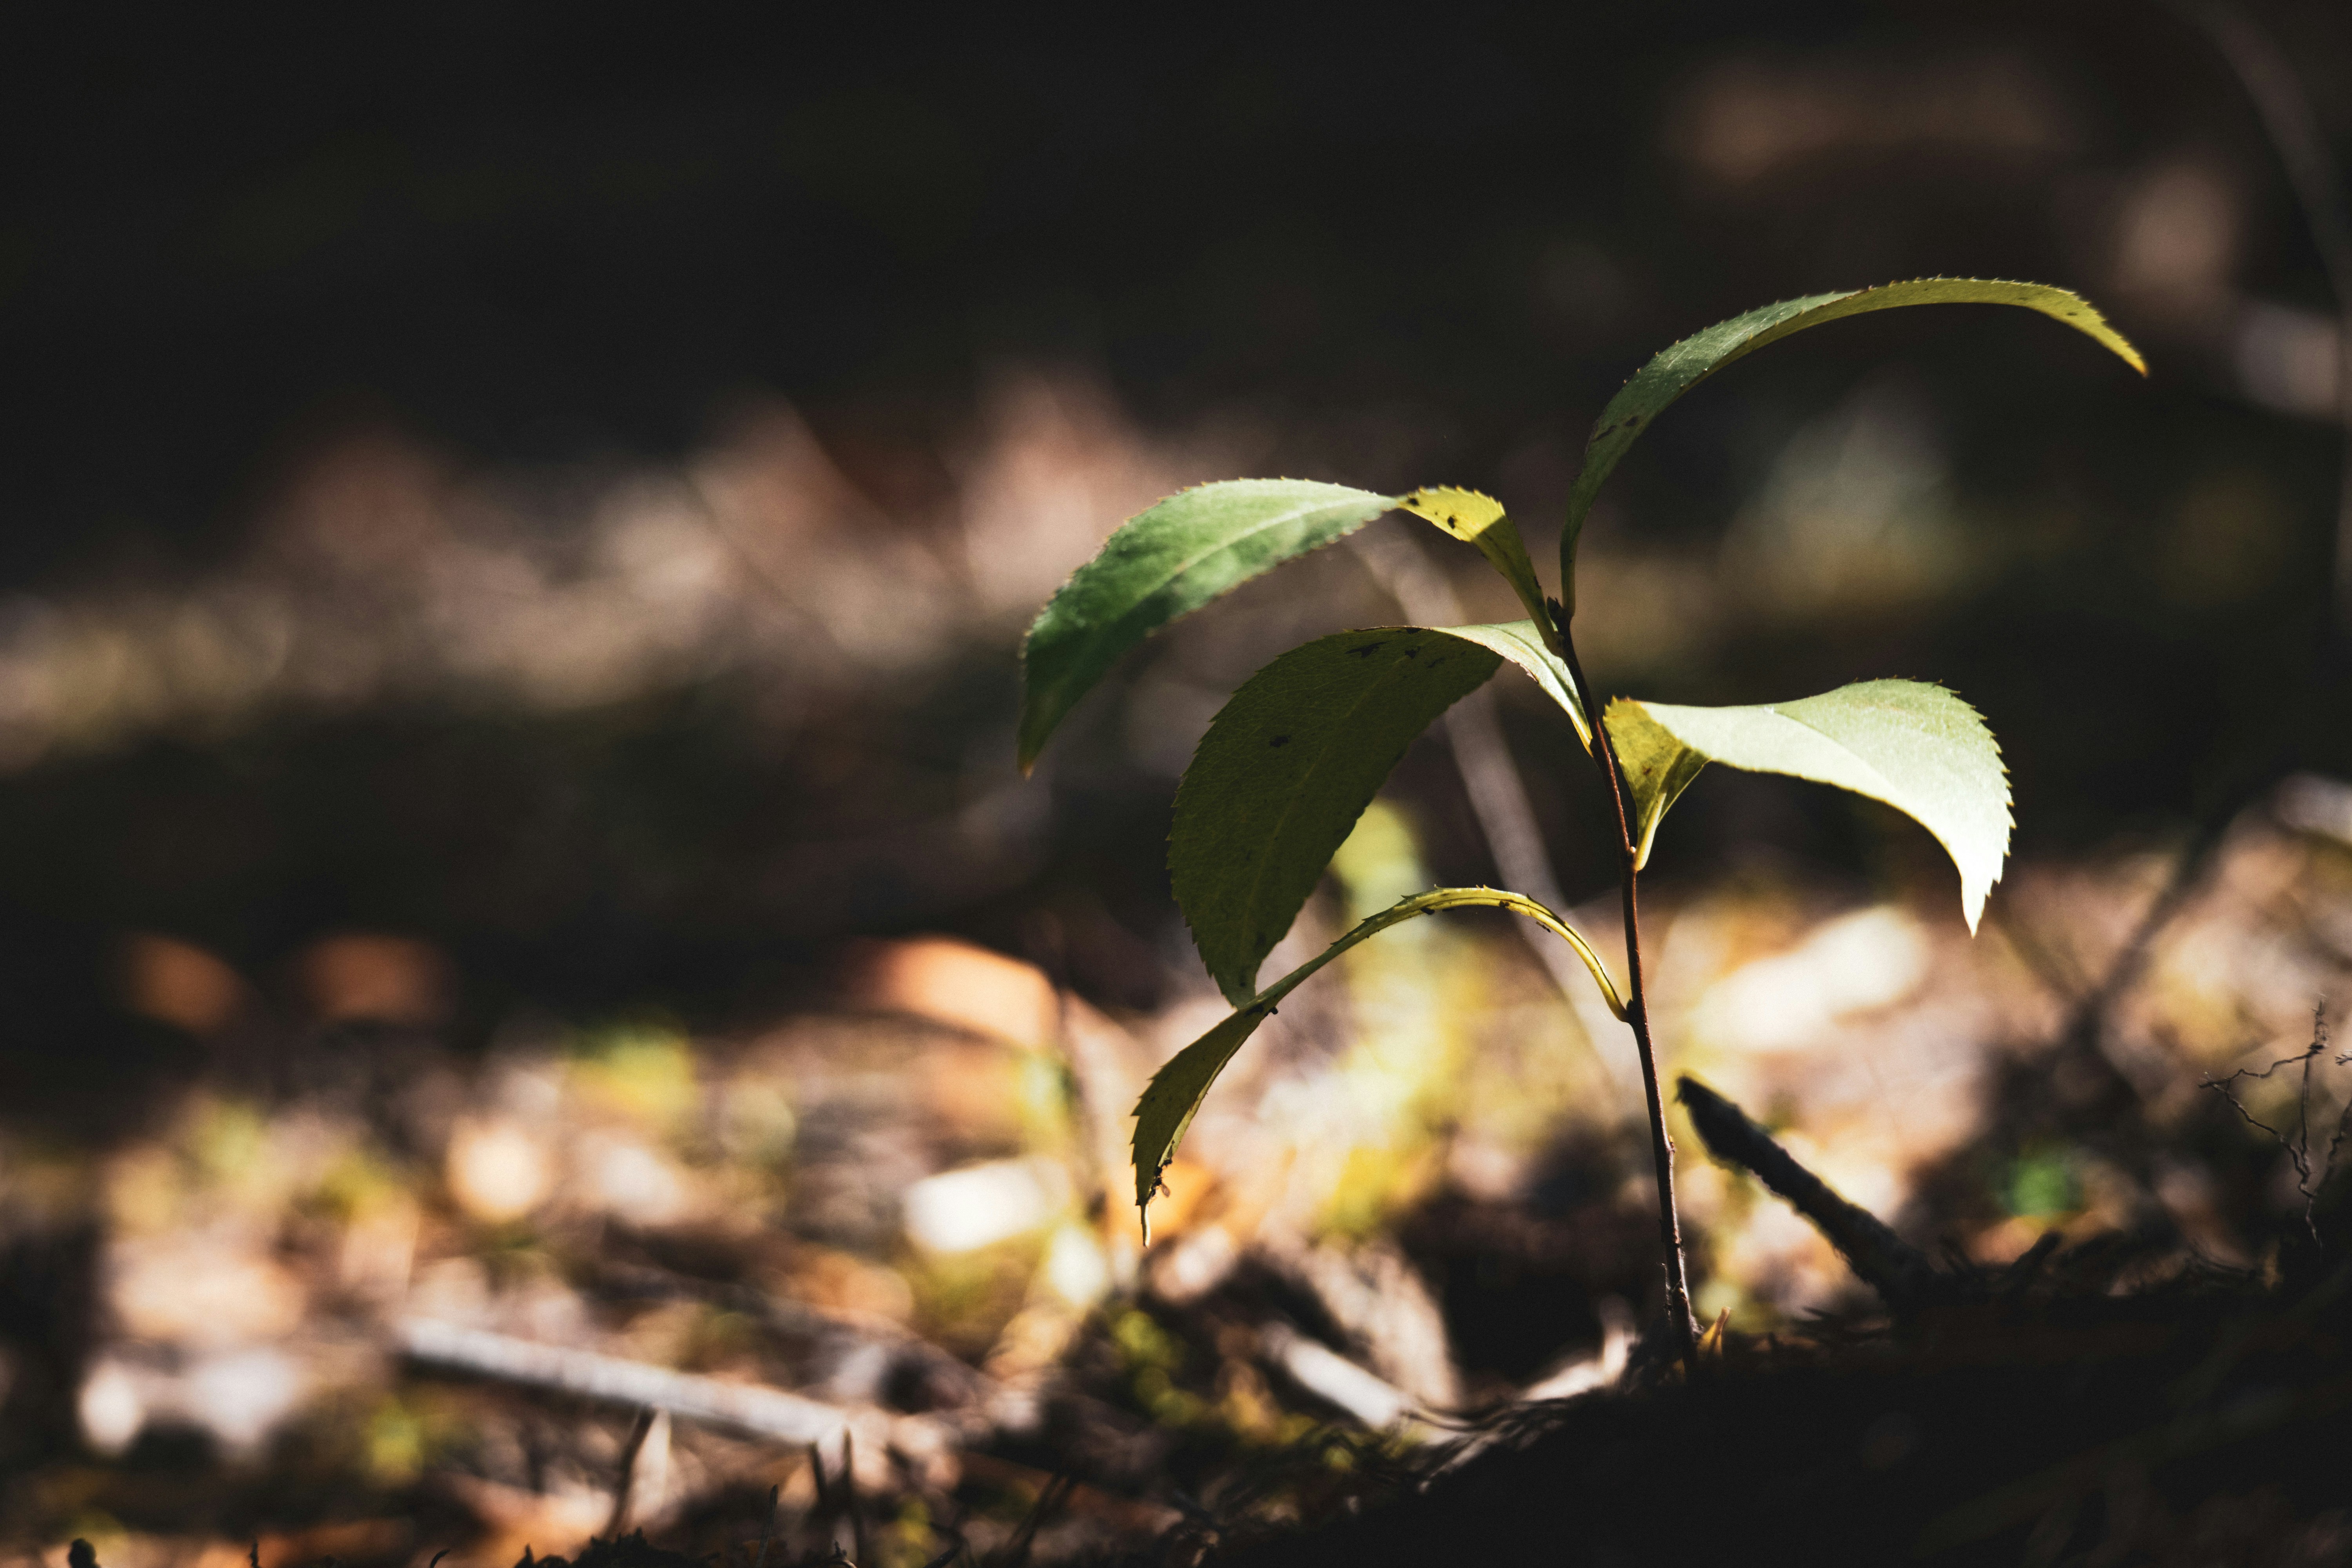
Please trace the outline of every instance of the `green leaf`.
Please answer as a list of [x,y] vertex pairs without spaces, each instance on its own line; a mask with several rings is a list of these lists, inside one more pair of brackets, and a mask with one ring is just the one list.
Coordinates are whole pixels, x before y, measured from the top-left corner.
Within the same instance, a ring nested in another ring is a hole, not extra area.
[[1255,994],[1256,973],[1265,955],[1282,939],[1339,845],[1415,736],[1456,700],[1488,679],[1501,663],[1497,654],[1476,641],[1423,628],[1390,627],[1338,634],[1297,647],[1262,668],[1233,696],[1207,730],[1178,790],[1170,842],[1171,884],[1207,967],[1227,998],[1239,1005]]
[[1609,705],[1603,718],[1633,796],[1639,837],[1637,865],[1645,860],[1659,818],[1707,762],[1825,783],[1885,802],[1919,821],[1943,844],[1959,870],[1964,916],[1972,933],[2005,858],[2011,827],[2009,788],[1997,744],[1978,712],[1941,687],[1906,679],[1854,683],[1823,695],[1780,704],[1719,708],[1683,707],[1619,699]]
[[1382,931],[1414,917],[1453,908],[1475,906],[1500,907],[1526,916],[1570,944],[1594,978],[1613,1015],[1622,1021],[1625,1006],[1600,957],[1581,936],[1545,906],[1518,893],[1480,887],[1443,889],[1409,898],[1359,924],[1319,955],[1297,968],[1176,1055],[1154,1077],[1137,1103],[1133,1148],[1139,1210],[1142,1212],[1145,1243],[1150,1243],[1148,1205],[1160,1185],[1160,1178],[1213,1082],[1239,1048],[1292,991],[1339,955]]
[[1399,499],[1398,507],[1429,521],[1454,537],[1474,545],[1512,586],[1522,605],[1539,625],[1546,613],[1543,591],[1516,525],[1508,519],[1500,502],[1480,492],[1447,487],[1424,488]]
[[2088,303],[2070,291],[2049,286],[1998,280],[1932,278],[1804,298],[1767,306],[1710,327],[1659,353],[1610,401],[1589,437],[1581,469],[1573,486],[1563,540],[1564,595],[1571,591],[1564,574],[1572,571],[1575,542],[1599,489],[1643,429],[1679,396],[1723,367],[1763,346],[1812,326],[1874,310],[1920,304],[1976,303],[2019,306],[2050,316],[2094,338],[2145,374],[2147,366],[2137,350]]
[[1023,703],[1018,732],[1019,760],[1025,773],[1062,719],[1120,657],[1157,629],[1276,565],[1329,543],[1398,504],[1394,499],[1333,484],[1293,479],[1243,479],[1207,484],[1169,497],[1123,524],[1042,610],[1024,638]]
[[1171,837],[1171,879],[1204,961],[1228,999],[1239,1004],[1253,994],[1256,969],[1290,925],[1335,852],[1415,735],[1507,658],[1527,672],[1567,713],[1589,748],[1590,724],[1565,665],[1546,648],[1534,622],[1438,628],[1392,627],[1339,634],[1297,648],[1261,669],[1231,698],[1202,739],[1178,792]]

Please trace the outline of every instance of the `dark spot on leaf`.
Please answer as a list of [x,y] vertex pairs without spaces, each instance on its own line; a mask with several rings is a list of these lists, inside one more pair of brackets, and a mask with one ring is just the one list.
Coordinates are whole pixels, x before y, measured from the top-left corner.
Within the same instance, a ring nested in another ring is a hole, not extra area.
[[1269,748],[1278,748],[1287,743],[1291,737],[1286,734],[1273,736],[1268,742]]
[[1385,641],[1381,641],[1357,647],[1347,650],[1350,656],[1360,658],[1369,657],[1385,646]]

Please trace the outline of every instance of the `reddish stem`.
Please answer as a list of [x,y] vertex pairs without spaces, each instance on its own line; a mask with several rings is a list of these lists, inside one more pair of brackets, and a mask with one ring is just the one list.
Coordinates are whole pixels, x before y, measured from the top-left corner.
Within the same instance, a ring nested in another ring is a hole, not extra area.
[[1560,653],[1576,684],[1578,698],[1585,702],[1594,743],[1591,751],[1604,780],[1615,814],[1622,859],[1622,917],[1629,972],[1626,1017],[1635,1037],[1646,1100],[1658,1196],[1658,1217],[1666,1287],[1666,1307],[1685,1366],[1696,1368],[1696,1330],[1690,1300],[1674,1178],[1674,1144],[1668,1131],[1648,1017],[1639,926],[1637,851],[1627,788],[1614,748],[1576,655],[1565,616],[1554,605]]

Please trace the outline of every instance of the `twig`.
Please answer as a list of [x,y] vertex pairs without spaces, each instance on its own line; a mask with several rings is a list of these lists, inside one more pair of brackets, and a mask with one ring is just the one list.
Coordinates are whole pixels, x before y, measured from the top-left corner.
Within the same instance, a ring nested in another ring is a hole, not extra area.
[[1412,1397],[1375,1374],[1276,1319],[1261,1327],[1257,1335],[1260,1351],[1295,1383],[1376,1431],[1410,1424],[1416,1404]]
[[607,1402],[641,1406],[766,1437],[807,1444],[827,1442],[863,1427],[874,1449],[896,1447],[916,1454],[937,1451],[947,1439],[943,1428],[923,1417],[850,1411],[778,1389],[716,1379],[585,1351],[548,1345],[433,1320],[410,1319],[396,1326],[399,1349],[415,1360],[509,1382]]
[[2097,984],[2076,999],[2053,1043],[2063,1050],[2092,1054],[2137,1089],[2134,1115],[2145,1120],[2144,1103],[2155,1090],[2145,1069],[2137,1069],[2127,1047],[2107,1026],[2110,1012],[2143,976],[2160,934],[2195,900],[2241,816],[2267,784],[2275,780],[2291,762],[2294,738],[2282,735],[2255,760],[2232,771],[2200,813],[2189,839],[2172,865],[2166,880],[2111,960]]
[[1337,1328],[1359,1344],[1369,1365],[1409,1402],[1428,1408],[1449,1408],[1461,1403],[1461,1378],[1452,1356],[1443,1311],[1419,1271],[1391,1246],[1370,1245],[1344,1250],[1328,1243],[1302,1245],[1299,1237],[1262,1236],[1257,1252],[1267,1264],[1307,1292]]
[[1955,1279],[1936,1269],[1925,1255],[1903,1240],[1874,1215],[1846,1200],[1804,1167],[1732,1102],[1686,1075],[1678,1079],[1676,1099],[1685,1106],[1705,1145],[1717,1158],[1751,1172],[1768,1189],[1790,1204],[1830,1241],[1858,1277],[1899,1313],[1952,1295]]
[[2352,218],[2346,211],[2343,181],[2332,150],[2293,63],[2268,33],[2236,8],[2221,5],[2184,3],[2176,7],[2206,33],[2247,94],[2281,164],[2326,276],[2337,314],[2337,412],[2346,445],[2333,562],[2333,589],[2326,635],[2339,644],[2352,629]]
[[1030,1554],[1035,1536],[1043,1526],[1067,1500],[1076,1485],[1075,1478],[1066,1470],[1056,1473],[1042,1491],[1013,1537],[1003,1551],[992,1559],[990,1568],[1023,1568]]
[[1986,923],[2002,936],[2018,960],[2053,999],[2065,1006],[2070,1019],[2075,1016],[2093,986],[2076,965],[2062,957],[2009,900],[1989,903],[1984,912]]
[[638,1410],[618,1461],[613,1504],[604,1534],[617,1541],[625,1521],[635,1486],[637,1461],[656,1420],[656,1413],[650,1405]]
[[[2325,603],[2312,683],[2318,686],[2352,641],[2352,224],[2342,197],[2343,184],[2334,155],[2292,63],[2267,33],[2236,8],[2196,0],[2174,0],[2173,10],[2205,33],[2246,93],[2287,178],[2328,279],[2337,315],[2336,412],[2344,440],[2336,524],[2331,542],[2331,591]],[[2172,876],[2097,987],[2081,1001],[2069,1022],[2067,1039],[2089,1040],[2113,1005],[2136,981],[2156,938],[2184,906],[2240,808],[2284,769],[2281,754],[2295,748],[2293,738],[2275,744],[2234,789],[2224,788],[2175,867]]]
[[1598,1350],[1556,1367],[1520,1389],[1516,1399],[1524,1404],[1563,1400],[1615,1384],[1624,1373],[1635,1339],[1634,1326],[1630,1310],[1621,1298],[1609,1294],[1595,1303],[1603,1332]]
[[853,1434],[845,1428],[842,1436],[842,1500],[851,1526],[853,1552],[856,1561],[862,1563],[867,1560],[865,1524],[857,1493]]
[[775,1297],[753,1288],[692,1279],[665,1269],[605,1262],[595,1268],[598,1288],[630,1299],[689,1300],[705,1301],[760,1319],[776,1332],[815,1339],[845,1354],[884,1354],[895,1361],[919,1363],[927,1384],[936,1391],[952,1391],[950,1404],[927,1413],[926,1418],[951,1427],[966,1443],[978,1443],[1003,1434],[1032,1434],[1043,1419],[1042,1404],[1034,1391],[1008,1386],[919,1337],[885,1321],[841,1316]]
[[781,1487],[772,1484],[768,1500],[769,1507],[760,1540],[759,1550],[754,1560],[753,1568],[763,1568],[776,1523]]
[[934,1536],[944,1536],[950,1542],[947,1549],[927,1561],[923,1568],[947,1568],[960,1559],[971,1556],[970,1543],[964,1527],[968,1513],[968,1505],[959,1501],[945,1522],[935,1522],[930,1526]]
[[[2251,773],[2239,788],[2225,791],[2206,814],[2168,875],[2167,882],[2153,900],[2096,985],[2077,1001],[2062,1038],[2093,1044],[2109,1009],[2136,984],[2160,934],[2183,910],[2199,889],[2214,856],[2245,804],[2261,787]],[[2272,770],[2262,770],[2259,776],[2267,777]]]
[[[2313,1068],[2329,1043],[2323,999],[2314,1006],[2312,1043],[2302,1052],[2274,1061],[2263,1069],[2239,1068],[2221,1080],[2205,1077],[2200,1086],[2220,1095],[2247,1124],[2274,1138],[2287,1153],[2297,1174],[2297,1192],[2305,1198],[2303,1220],[2315,1243],[2320,1240],[2315,1212],[2318,1193],[2334,1169],[2338,1152],[2352,1131],[2352,1097],[2347,1100],[2319,1168],[2315,1172],[2311,1160],[2310,1107]],[[2293,1135],[2255,1117],[2229,1087],[2242,1078],[2253,1081],[2267,1079],[2280,1068],[2300,1065],[2302,1070],[2297,1093],[2294,1128]],[[2336,1065],[2352,1062],[2352,1056],[2338,1056]]]

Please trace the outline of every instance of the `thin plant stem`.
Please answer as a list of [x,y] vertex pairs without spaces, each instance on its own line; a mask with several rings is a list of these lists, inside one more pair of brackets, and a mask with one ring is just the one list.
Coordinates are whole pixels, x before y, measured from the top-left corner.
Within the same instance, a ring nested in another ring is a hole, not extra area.
[[1639,925],[1637,850],[1626,786],[1614,749],[1577,657],[1564,614],[1555,608],[1559,652],[1575,682],[1578,698],[1586,703],[1594,742],[1591,753],[1602,775],[1615,815],[1621,849],[1622,911],[1629,978],[1625,1015],[1635,1038],[1646,1101],[1658,1197],[1658,1217],[1666,1287],[1666,1308],[1682,1361],[1691,1370],[1696,1367],[1696,1330],[1689,1294],[1674,1176],[1675,1146],[1668,1130],[1649,1023]]

